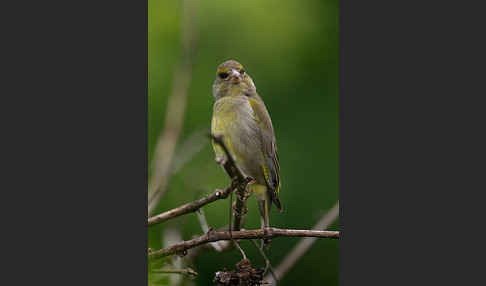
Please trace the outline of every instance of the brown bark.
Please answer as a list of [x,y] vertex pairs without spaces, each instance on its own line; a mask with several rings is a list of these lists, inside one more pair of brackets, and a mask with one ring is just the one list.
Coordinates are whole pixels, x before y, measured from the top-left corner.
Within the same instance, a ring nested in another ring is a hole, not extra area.
[[[271,227],[263,229],[232,231],[231,234],[233,239],[257,239],[281,237],[313,237],[337,239],[339,238],[339,231],[328,231],[306,230],[284,229],[274,228]],[[215,231],[211,231],[203,235],[190,240],[181,242],[167,248],[155,251],[151,251],[148,255],[149,259],[154,259],[176,254],[185,255],[188,249],[211,242],[223,240],[231,240],[230,232],[226,231],[217,232]]]

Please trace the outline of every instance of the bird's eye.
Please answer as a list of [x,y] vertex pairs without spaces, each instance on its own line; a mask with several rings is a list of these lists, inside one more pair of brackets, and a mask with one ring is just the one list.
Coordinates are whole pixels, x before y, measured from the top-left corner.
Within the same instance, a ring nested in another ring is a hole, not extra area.
[[220,73],[219,72],[219,77],[223,79],[227,78],[229,75],[228,73],[224,72]]
[[241,69],[240,72],[241,75],[244,75],[245,74],[245,70],[243,69]]

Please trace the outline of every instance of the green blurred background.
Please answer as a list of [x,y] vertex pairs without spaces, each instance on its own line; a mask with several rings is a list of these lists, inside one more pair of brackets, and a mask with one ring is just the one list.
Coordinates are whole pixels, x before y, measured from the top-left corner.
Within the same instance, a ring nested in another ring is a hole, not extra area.
[[[212,87],[217,66],[225,60],[234,59],[242,63],[252,78],[271,115],[278,143],[282,185],[280,196],[284,209],[282,214],[273,209],[269,220],[272,226],[284,228],[310,229],[338,199],[338,0],[277,1],[273,0],[217,1],[198,1],[196,26],[198,38],[182,133],[178,143],[178,147],[196,131],[209,131],[213,104]],[[174,71],[181,57],[181,21],[183,1],[148,0],[148,55],[149,71],[148,94],[149,98],[148,135],[149,163],[151,167],[155,145],[164,125],[168,97],[171,92]],[[214,161],[214,154],[207,138],[201,137],[205,146],[171,178],[167,192],[154,213],[162,212],[227,186],[231,180]],[[279,285],[338,285],[338,240],[320,239],[284,278]],[[183,281],[183,285],[211,285],[215,272],[224,268],[231,269],[241,257],[238,251],[234,250],[223,254],[208,251],[201,254],[191,267],[200,274],[195,280]],[[177,229],[185,240],[202,233],[196,214],[190,214],[149,228],[149,247],[155,250],[163,247],[164,230]],[[221,200],[204,208],[210,226],[217,228],[227,224],[228,200]],[[275,268],[288,251],[298,242],[300,238],[276,238],[272,242],[268,257]],[[250,197],[245,228],[260,228],[260,223],[255,200]],[[169,285],[168,275],[150,274],[150,270],[171,262],[167,259],[149,265],[149,283],[153,285]],[[255,266],[262,267],[265,263],[251,242],[241,242],[242,246]],[[329,229],[338,230],[337,220]]]

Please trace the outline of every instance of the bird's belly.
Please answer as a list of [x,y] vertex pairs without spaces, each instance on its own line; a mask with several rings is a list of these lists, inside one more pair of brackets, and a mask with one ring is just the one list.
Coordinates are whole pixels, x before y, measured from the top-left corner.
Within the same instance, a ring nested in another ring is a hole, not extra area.
[[[259,183],[265,184],[263,172],[261,168],[263,164],[263,156],[261,148],[261,140],[258,131],[258,126],[254,119],[250,105],[247,110],[244,106],[239,105],[235,108],[215,108],[212,124],[212,133],[217,136],[222,135],[225,143],[240,169],[248,176],[252,177]],[[213,146],[217,156],[225,156],[223,150],[218,146]]]

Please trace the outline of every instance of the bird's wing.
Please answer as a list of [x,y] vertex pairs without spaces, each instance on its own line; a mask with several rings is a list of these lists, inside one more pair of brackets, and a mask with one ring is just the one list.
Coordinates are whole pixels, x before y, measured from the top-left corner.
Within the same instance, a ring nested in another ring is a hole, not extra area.
[[259,126],[263,152],[264,164],[262,168],[267,185],[269,187],[272,200],[280,211],[281,205],[278,196],[280,189],[280,171],[277,151],[276,140],[271,120],[268,112],[263,102],[259,96],[255,95],[248,99],[251,107],[252,107],[256,120]]

